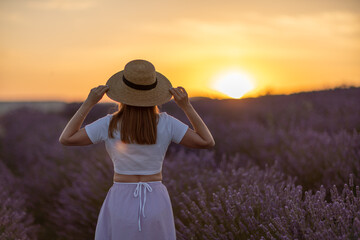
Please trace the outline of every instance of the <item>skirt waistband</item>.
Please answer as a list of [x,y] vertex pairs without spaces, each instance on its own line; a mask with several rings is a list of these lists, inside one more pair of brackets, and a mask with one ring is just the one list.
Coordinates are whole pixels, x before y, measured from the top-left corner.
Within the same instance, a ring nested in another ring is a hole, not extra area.
[[115,181],[112,183],[117,184],[137,184],[141,183],[139,184],[144,183],[160,183],[163,181],[156,181],[142,182],[115,182]]

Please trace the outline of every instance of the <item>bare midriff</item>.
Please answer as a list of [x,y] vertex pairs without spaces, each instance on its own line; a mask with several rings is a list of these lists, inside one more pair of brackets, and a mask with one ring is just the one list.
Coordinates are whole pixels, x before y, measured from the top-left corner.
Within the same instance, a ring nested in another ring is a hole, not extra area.
[[149,175],[126,175],[122,174],[114,173],[114,182],[143,182],[158,181],[162,181],[162,173],[160,172],[155,174]]

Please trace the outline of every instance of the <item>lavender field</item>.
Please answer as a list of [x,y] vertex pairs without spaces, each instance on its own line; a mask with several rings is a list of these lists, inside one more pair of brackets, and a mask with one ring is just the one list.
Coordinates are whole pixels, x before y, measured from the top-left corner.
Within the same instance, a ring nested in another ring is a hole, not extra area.
[[[163,163],[163,183],[167,186],[173,206],[178,239],[360,239],[360,88],[348,88],[280,96],[265,96],[251,99],[233,100],[218,100],[200,99],[192,103],[208,125],[216,141],[215,149],[208,150],[195,150],[172,144]],[[113,168],[103,144],[84,147],[64,147],[58,143],[59,134],[80,105],[74,102],[58,112],[47,112],[26,108],[10,111],[0,117],[0,239],[93,239],[98,213],[108,190],[112,184]],[[86,119],[87,124],[115,110],[114,104],[98,104]],[[171,101],[160,109],[189,124],[184,115]]]

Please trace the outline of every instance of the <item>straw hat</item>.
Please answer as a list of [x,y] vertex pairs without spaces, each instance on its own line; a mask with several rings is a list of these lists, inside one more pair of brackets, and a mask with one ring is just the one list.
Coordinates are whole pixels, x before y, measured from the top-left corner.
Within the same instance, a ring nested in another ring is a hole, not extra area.
[[170,100],[172,96],[169,90],[172,86],[169,80],[161,74],[155,71],[153,64],[145,60],[133,60],[126,64],[124,70],[116,73],[107,81],[106,85],[108,85],[109,89],[106,93],[109,98],[115,101],[133,106],[151,106],[160,105]]

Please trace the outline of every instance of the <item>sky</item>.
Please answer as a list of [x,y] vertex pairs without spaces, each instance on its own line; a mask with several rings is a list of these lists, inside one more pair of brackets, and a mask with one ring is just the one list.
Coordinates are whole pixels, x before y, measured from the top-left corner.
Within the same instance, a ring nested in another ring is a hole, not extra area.
[[334,88],[341,85],[352,86],[360,86],[360,0],[302,0],[245,1],[241,0],[200,0],[196,1],[184,0],[134,0],[130,1],[116,0],[0,0],[0,101],[34,101],[55,100],[71,102],[84,100],[91,88],[104,84],[115,73],[122,70],[127,62],[136,59],[145,59],[153,63],[157,71],[166,76],[174,86],[183,86],[191,97],[202,96],[216,98],[234,96],[226,91],[243,91],[243,97],[254,97],[267,94],[289,94],[295,92]]

